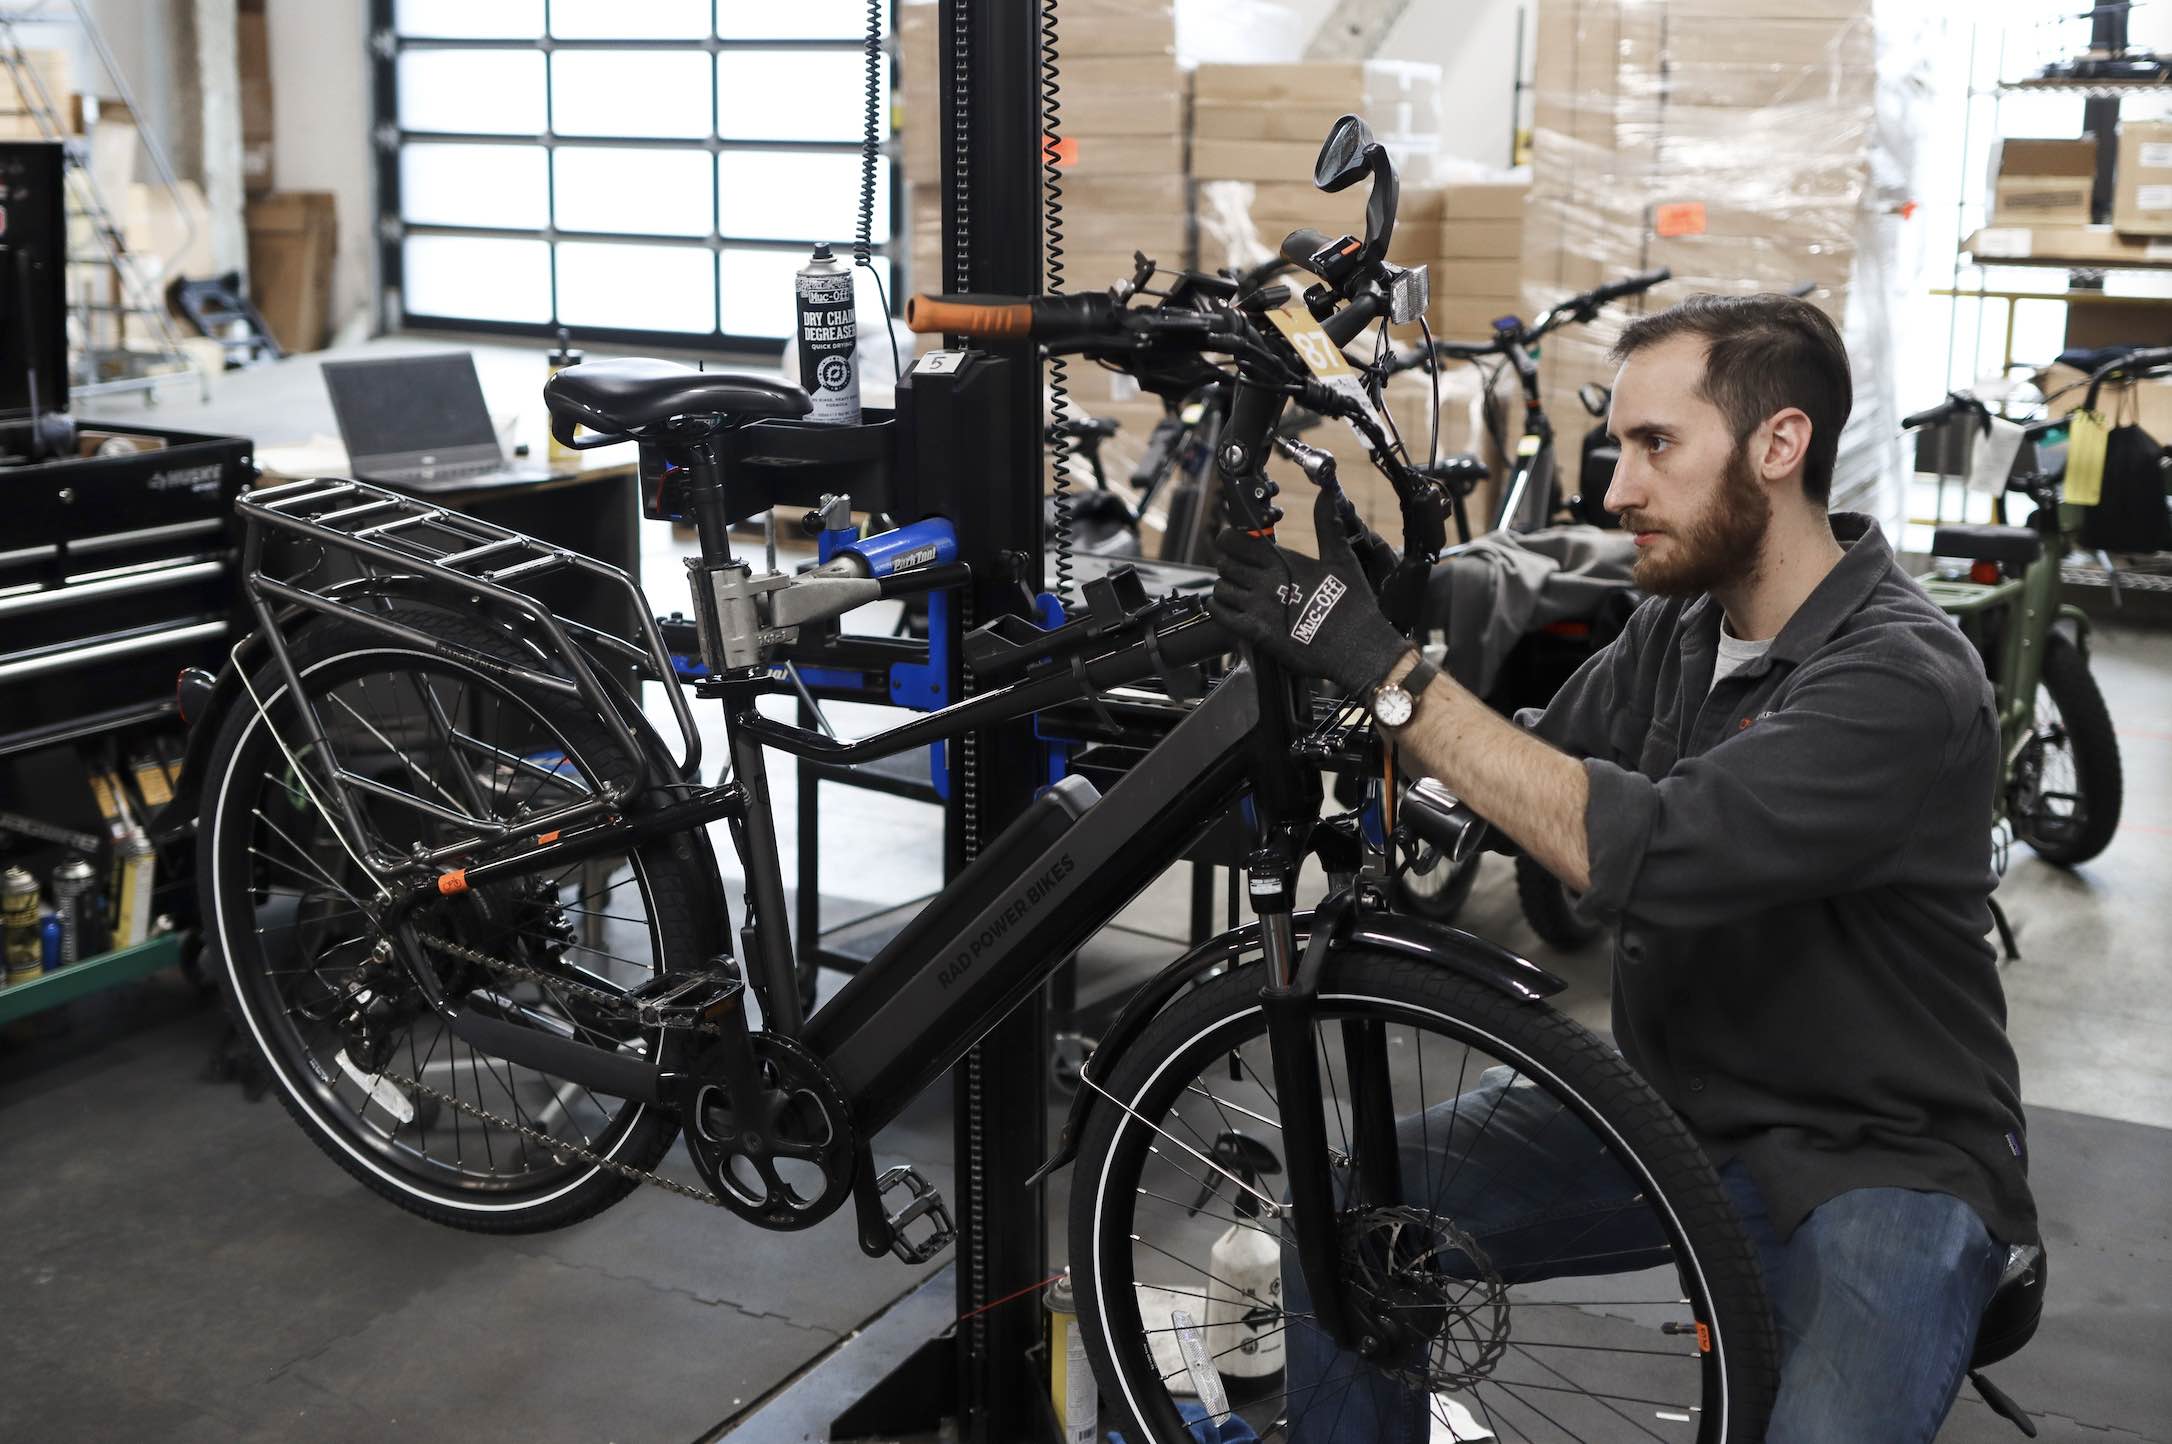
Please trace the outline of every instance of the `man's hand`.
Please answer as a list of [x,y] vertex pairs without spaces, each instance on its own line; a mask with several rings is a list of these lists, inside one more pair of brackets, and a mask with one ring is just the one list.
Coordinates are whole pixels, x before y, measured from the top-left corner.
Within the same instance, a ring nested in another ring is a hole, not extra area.
[[1335,493],[1322,487],[1313,509],[1320,556],[1311,559],[1230,527],[1216,537],[1220,576],[1209,603],[1213,615],[1232,631],[1301,675],[1329,678],[1347,691],[1369,693],[1412,646],[1381,613],[1364,571],[1342,533]]

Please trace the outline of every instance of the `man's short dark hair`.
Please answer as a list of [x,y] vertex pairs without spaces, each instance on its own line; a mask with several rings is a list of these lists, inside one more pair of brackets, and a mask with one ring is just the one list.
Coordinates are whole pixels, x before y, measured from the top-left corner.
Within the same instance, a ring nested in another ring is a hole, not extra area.
[[1842,337],[1825,313],[1807,300],[1776,294],[1733,295],[1697,294],[1664,311],[1637,319],[1624,329],[1611,354],[1617,363],[1644,349],[1685,334],[1707,341],[1705,368],[1696,392],[1725,415],[1740,446],[1772,414],[1791,407],[1804,411],[1813,426],[1802,475],[1807,499],[1828,504],[1839,438],[1852,407],[1852,376]]

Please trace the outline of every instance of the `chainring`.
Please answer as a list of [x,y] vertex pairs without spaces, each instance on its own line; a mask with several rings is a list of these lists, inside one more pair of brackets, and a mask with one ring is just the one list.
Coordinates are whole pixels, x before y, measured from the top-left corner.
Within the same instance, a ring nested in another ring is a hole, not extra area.
[[787,1037],[759,1031],[746,1039],[763,1082],[764,1097],[757,1102],[752,1120],[730,1095],[727,1049],[743,1045],[733,1039],[718,1041],[695,1059],[680,1087],[682,1132],[698,1172],[724,1208],[771,1230],[800,1230],[821,1222],[850,1195],[856,1166],[857,1140],[845,1094],[814,1054]]

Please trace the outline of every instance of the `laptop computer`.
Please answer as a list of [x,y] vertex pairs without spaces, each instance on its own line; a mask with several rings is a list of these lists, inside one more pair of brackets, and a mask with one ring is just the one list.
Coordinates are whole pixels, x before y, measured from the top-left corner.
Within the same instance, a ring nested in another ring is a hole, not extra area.
[[507,459],[501,449],[469,351],[325,363],[321,367],[353,474],[359,479],[413,491],[448,491],[562,479],[576,474],[569,468]]

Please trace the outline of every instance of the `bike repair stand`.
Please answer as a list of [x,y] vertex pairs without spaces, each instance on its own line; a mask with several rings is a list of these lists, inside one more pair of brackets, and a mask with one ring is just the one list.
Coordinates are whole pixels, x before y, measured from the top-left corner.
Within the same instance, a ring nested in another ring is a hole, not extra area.
[[[832,1423],[831,1439],[935,1437],[947,1418],[970,1444],[1009,1444],[1048,1437],[1054,1421],[1046,1381],[1036,1366],[1045,1333],[1037,1284],[1049,1274],[1044,1194],[1023,1184],[1045,1158],[1049,1040],[1046,1001],[1038,990],[957,1064],[955,1149],[957,1324],[921,1348]],[[962,633],[1006,611],[1027,615],[1043,584],[1042,385],[1035,345],[1022,342],[923,361],[913,368],[900,463],[922,507],[950,517],[974,580],[942,622],[949,635],[930,638],[931,655],[948,659],[954,699],[973,689],[959,662]],[[942,276],[919,279],[922,289],[1024,295],[1041,290],[1040,8],[1007,0],[940,0],[937,53],[944,235]],[[949,750],[944,874],[955,876],[1048,783],[1047,765],[1029,719],[968,733]],[[993,1308],[1002,1297],[1023,1288],[1025,1295]]]

